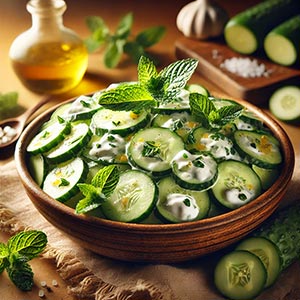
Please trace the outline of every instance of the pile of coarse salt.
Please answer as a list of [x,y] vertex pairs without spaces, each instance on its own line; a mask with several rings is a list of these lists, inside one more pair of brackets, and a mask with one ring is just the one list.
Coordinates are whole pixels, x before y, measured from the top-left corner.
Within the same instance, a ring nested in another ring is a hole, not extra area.
[[9,126],[5,126],[4,128],[0,127],[0,145],[1,145],[5,144],[9,142],[16,136],[17,132],[13,127]]
[[250,78],[267,77],[270,75],[271,71],[266,68],[265,64],[261,63],[260,63],[255,59],[246,58],[240,57],[231,57],[233,58],[225,59],[220,65],[220,67],[236,75],[246,78]]

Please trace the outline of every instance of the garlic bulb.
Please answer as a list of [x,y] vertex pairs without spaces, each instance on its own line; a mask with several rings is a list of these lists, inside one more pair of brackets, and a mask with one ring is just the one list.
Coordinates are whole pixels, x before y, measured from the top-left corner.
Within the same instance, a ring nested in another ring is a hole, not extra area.
[[177,16],[176,23],[179,30],[186,36],[191,38],[200,39],[205,39],[218,36],[222,34],[225,25],[229,18],[227,12],[220,6],[212,0],[197,0],[189,3],[182,8]]

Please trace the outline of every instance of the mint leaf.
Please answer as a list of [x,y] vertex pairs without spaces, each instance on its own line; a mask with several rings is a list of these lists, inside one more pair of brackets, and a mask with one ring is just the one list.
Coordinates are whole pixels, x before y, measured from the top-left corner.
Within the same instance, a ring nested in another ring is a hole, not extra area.
[[7,247],[4,243],[0,243],[0,274],[2,273],[5,268],[8,264],[8,262],[7,257],[9,256],[9,252]]
[[37,256],[43,251],[46,246],[47,242],[47,238],[46,234],[40,231],[32,230],[30,231],[23,231],[15,235],[8,240],[7,246],[10,253],[16,253],[20,254],[26,258],[28,260],[29,260]]
[[133,14],[131,13],[129,13],[123,17],[122,18],[119,23],[116,30],[115,35],[116,38],[121,39],[125,39],[129,36],[133,22]]
[[107,108],[114,110],[128,110],[126,111],[134,110],[138,110],[147,109],[151,107],[156,106],[157,103],[147,89],[143,86],[139,84],[126,84],[126,83],[118,86],[114,89],[109,90],[104,92],[100,94],[98,100],[99,104]]
[[102,193],[107,197],[112,193],[119,180],[119,171],[116,165],[111,165],[103,168],[99,170],[93,178],[91,183],[96,187],[102,189]]
[[144,48],[140,44],[135,41],[129,41],[125,43],[124,47],[124,51],[137,65],[139,62],[139,58],[145,55],[146,55]]
[[218,121],[221,126],[231,122],[238,117],[239,117],[242,112],[244,108],[241,105],[237,103],[237,104],[225,106],[220,108],[218,111],[219,115],[219,121]]
[[160,41],[160,40],[163,36],[164,35],[166,30],[165,27],[161,26],[154,26],[156,27],[151,27],[142,31],[136,37],[136,41],[137,43],[145,48],[151,47],[153,45]]
[[191,93],[189,97],[189,102],[191,110],[191,113],[197,117],[200,121],[204,127],[208,128],[210,125],[209,119],[209,115],[213,113],[211,112],[216,112],[216,109],[213,103],[208,97],[198,93]]
[[162,70],[159,74],[160,77],[164,78],[165,85],[164,87],[167,101],[169,97],[169,99],[176,98],[181,90],[184,88],[197,67],[198,61],[195,59],[187,58],[189,59],[180,60],[173,63],[168,66]]
[[77,185],[85,197],[77,203],[75,211],[78,214],[82,213],[86,213],[100,206],[105,200],[113,191],[119,180],[119,171],[116,165],[111,165],[103,168],[99,170],[93,178],[90,184],[77,184]]
[[16,286],[23,291],[29,291],[32,289],[33,285],[33,277],[34,275],[32,270],[29,264],[26,262],[18,263],[20,262],[16,260],[12,265],[8,266],[6,270],[7,270],[9,277]]
[[108,45],[107,49],[105,51],[104,56],[104,60],[105,66],[109,68],[113,68],[117,66],[121,59],[121,57],[123,53],[123,47],[125,43],[125,40],[112,40]]
[[141,56],[139,60],[138,67],[138,79],[140,84],[146,86],[150,81],[158,76],[158,73],[156,67],[152,61],[148,58],[144,56]]

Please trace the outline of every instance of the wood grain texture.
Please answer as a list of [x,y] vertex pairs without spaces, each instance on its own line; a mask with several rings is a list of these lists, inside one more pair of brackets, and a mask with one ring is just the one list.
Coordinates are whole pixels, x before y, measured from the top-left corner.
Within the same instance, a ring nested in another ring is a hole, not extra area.
[[[189,57],[198,59],[199,62],[197,70],[202,76],[209,80],[229,94],[237,98],[246,100],[260,106],[264,106],[273,92],[282,85],[293,84],[300,85],[300,69],[299,65],[294,67],[286,67],[273,63],[261,54],[254,56],[247,56],[236,53],[229,48],[221,38],[209,41],[201,41],[190,39],[185,37],[181,37],[175,42],[176,56],[180,59]],[[220,65],[225,59],[229,59],[233,57],[249,57],[252,59],[257,59],[259,63],[265,64],[266,68],[271,72],[269,77],[249,78],[244,78],[229,72],[221,68]],[[213,55],[213,51],[217,51],[217,56]]]

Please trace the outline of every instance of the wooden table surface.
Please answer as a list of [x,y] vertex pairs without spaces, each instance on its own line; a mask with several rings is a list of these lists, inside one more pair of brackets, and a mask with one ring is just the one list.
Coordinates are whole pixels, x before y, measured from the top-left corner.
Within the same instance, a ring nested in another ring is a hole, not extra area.
[[[167,30],[163,39],[150,50],[160,58],[161,65],[165,66],[176,60],[174,46],[176,39],[182,36],[176,27],[176,17],[181,7],[191,1],[177,0],[148,1],[134,0],[84,0],[73,1],[67,0],[67,10],[64,15],[64,25],[76,31],[83,39],[88,36],[89,32],[85,24],[85,17],[93,15],[102,17],[107,23],[110,28],[114,29],[122,16],[129,12],[133,12],[134,18],[133,32],[136,33],[153,25],[164,25]],[[31,16],[26,10],[26,0],[1,0],[0,5],[0,15],[1,19],[0,34],[0,93],[15,91],[19,92],[19,104],[25,109],[33,106],[45,96],[32,93],[22,86],[12,69],[8,55],[10,45],[16,36],[31,26]],[[52,96],[48,107],[66,99],[83,94],[90,93],[105,87],[112,82],[137,80],[136,65],[128,62],[125,56],[119,68],[108,69],[103,66],[101,53],[90,54],[88,70],[80,85],[70,92],[57,96]],[[30,293],[19,292],[10,282],[5,274],[0,274],[0,299],[11,300],[39,299],[37,287]],[[32,262],[34,269],[36,280],[51,282],[53,278],[59,280],[52,266],[45,261],[37,260]],[[232,15],[258,2],[257,0],[237,1],[219,1],[228,12]],[[289,136],[294,146],[296,155],[300,155],[300,144],[299,140],[300,132],[299,127],[282,124]],[[62,282],[59,282],[59,288],[54,288],[53,299],[69,300],[75,299],[68,295]],[[205,85],[210,91],[221,92],[219,88],[196,73],[190,81]],[[7,153],[0,161],[0,166],[13,159],[12,153]],[[0,241],[6,241],[7,237],[4,233],[0,233]]]

